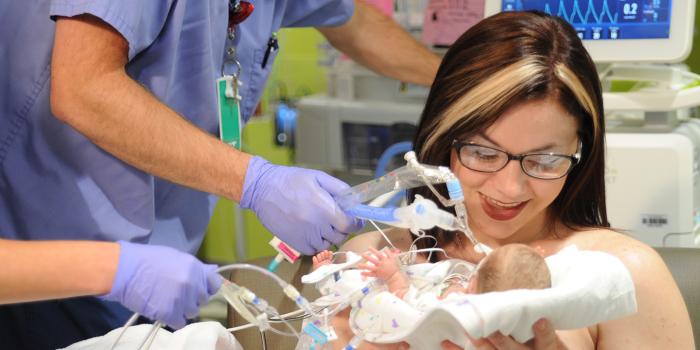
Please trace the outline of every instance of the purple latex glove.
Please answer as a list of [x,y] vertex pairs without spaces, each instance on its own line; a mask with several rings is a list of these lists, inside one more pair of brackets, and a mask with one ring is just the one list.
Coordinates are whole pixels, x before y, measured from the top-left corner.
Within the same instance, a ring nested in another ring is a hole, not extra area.
[[310,255],[327,248],[332,244],[340,244],[345,240],[348,234],[360,230],[363,225],[362,221],[346,214],[338,205],[333,197],[349,187],[347,184],[321,171],[274,165],[259,157],[253,157],[248,165],[240,206],[254,211],[265,227],[280,239],[305,255]]
[[192,256],[169,247],[131,243],[119,240],[120,247],[119,262],[111,291],[101,298],[118,302],[133,311],[152,320],[158,320],[176,329],[184,327],[188,318],[192,318],[198,314],[200,305],[204,304],[221,286],[222,278],[216,271],[217,266],[204,264]]

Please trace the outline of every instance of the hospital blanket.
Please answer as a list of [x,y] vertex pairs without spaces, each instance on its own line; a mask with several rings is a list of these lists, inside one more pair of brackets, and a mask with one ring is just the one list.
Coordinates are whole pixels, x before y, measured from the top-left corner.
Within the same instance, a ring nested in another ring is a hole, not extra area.
[[[196,350],[200,349],[215,350],[242,350],[241,344],[218,322],[201,322],[191,324],[172,333],[164,329],[160,329],[150,347],[151,350]],[[128,328],[114,349],[130,350],[137,349],[149,332],[152,326],[151,324],[142,324]],[[103,336],[88,339],[71,345],[66,350],[109,349],[123,328],[119,327]]]
[[577,329],[632,314],[637,308],[633,281],[628,271],[619,259],[607,253],[592,251],[580,251],[573,247],[569,247],[546,259],[552,278],[552,288],[538,290],[516,290],[478,294],[453,293],[440,301],[436,295],[428,294],[420,300],[420,308],[410,304],[385,290],[378,290],[370,293],[353,306],[349,322],[354,333],[369,341],[380,343],[408,342],[415,349],[439,349],[441,341],[447,339],[457,344],[465,344],[467,339],[465,331],[474,338],[485,337],[497,331],[510,336],[520,342],[525,342],[533,337],[532,324],[540,318],[548,318],[556,329]]

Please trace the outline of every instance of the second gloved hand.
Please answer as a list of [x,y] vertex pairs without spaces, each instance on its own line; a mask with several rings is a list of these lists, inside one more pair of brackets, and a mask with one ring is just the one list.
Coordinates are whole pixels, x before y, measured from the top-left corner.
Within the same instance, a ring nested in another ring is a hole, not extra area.
[[169,247],[139,244],[120,241],[119,262],[111,291],[102,297],[107,300],[116,301],[133,311],[152,320],[157,320],[177,329],[185,326],[187,319],[192,318],[198,314],[200,306],[207,302],[210,297],[218,291],[222,282],[221,276],[217,273],[215,265],[206,265],[190,255]]
[[302,253],[308,255],[326,249],[332,244],[340,244],[345,240],[347,235],[362,228],[362,221],[347,215],[338,205],[333,197],[349,187],[347,184],[321,171],[292,167],[274,165],[259,157],[253,157],[248,166],[240,206],[254,211],[266,228],[283,241]]

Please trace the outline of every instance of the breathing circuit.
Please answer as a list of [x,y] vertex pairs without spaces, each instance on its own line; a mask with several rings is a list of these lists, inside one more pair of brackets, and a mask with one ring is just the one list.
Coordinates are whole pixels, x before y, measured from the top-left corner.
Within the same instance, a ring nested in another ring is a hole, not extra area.
[[[392,226],[410,229],[411,233],[418,234],[422,231],[436,226],[448,231],[462,231],[472,244],[476,252],[483,254],[491,253],[491,248],[477,241],[469,227],[463,192],[458,179],[447,167],[426,165],[418,162],[415,152],[409,151],[404,155],[407,165],[390,172],[386,175],[353,187],[343,192],[336,198],[341,208],[348,213],[356,217],[384,223]],[[394,193],[404,189],[416,188],[426,185],[444,207],[454,207],[455,215],[443,210],[439,209],[435,203],[420,196],[416,196],[415,200],[410,206],[395,208],[383,208],[362,204],[380,196]],[[278,253],[268,266],[269,271],[274,272],[281,261],[286,260],[293,264],[301,255],[286,244],[275,237],[270,244]],[[442,183],[446,184],[449,200],[440,194],[433,185]]]
[[[469,227],[462,189],[458,179],[447,167],[426,165],[418,162],[415,153],[411,151],[404,155],[407,165],[399,168],[382,177],[355,186],[343,192],[337,199],[340,207],[348,213],[357,217],[382,222],[390,225],[410,229],[414,234],[422,230],[437,226],[446,230],[463,232],[473,245],[476,251],[483,254],[487,254],[492,250],[487,246],[478,242]],[[414,203],[404,208],[381,208],[363,204],[379,196],[405,189],[417,188],[426,185],[444,207],[455,207],[455,216],[439,208],[431,201],[417,195]],[[449,199],[440,194],[433,185],[445,183],[448,191]]]

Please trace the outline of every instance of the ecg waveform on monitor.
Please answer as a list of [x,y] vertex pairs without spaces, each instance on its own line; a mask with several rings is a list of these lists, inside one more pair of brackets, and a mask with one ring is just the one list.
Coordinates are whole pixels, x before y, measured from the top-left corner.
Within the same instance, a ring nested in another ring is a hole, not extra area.
[[[580,4],[586,2],[586,0],[580,0],[569,1],[559,0],[558,4],[554,10],[548,1],[544,3],[544,8],[538,8],[544,12],[561,17],[573,24],[591,24],[614,23],[618,23],[618,11],[612,12],[607,0],[603,0],[599,7],[595,5],[593,0],[588,0],[584,9]],[[522,10],[526,8],[523,4],[524,0],[516,0],[514,10]]]
[[502,0],[502,11],[519,11],[538,10],[563,19],[572,25],[582,40],[600,40],[669,38],[671,7],[672,0]]
[[604,0],[600,9],[596,9],[593,3],[593,0],[589,0],[585,12],[580,8],[578,0],[575,0],[572,5],[571,9],[566,9],[565,5],[563,0],[560,0],[556,14],[553,13],[549,3],[545,4],[544,12],[545,12],[551,15],[555,15],[563,18],[571,23],[578,23],[582,24],[595,23],[599,24],[604,23],[617,23],[618,17],[618,12],[612,13],[608,5],[608,1]]

